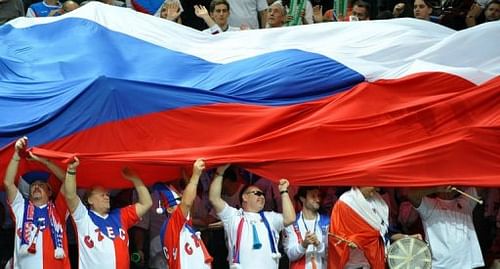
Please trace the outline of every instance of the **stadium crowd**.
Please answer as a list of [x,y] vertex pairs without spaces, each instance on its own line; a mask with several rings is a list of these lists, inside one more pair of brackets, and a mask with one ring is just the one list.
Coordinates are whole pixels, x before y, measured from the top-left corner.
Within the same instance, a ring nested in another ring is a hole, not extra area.
[[[134,185],[133,189],[111,191],[99,186],[85,190],[76,190],[79,160],[75,158],[67,167],[59,167],[50,160],[31,154],[20,154],[27,148],[28,140],[22,137],[17,142],[4,179],[5,192],[0,192],[0,268],[169,268],[386,268],[386,248],[394,241],[410,237],[427,241],[433,255],[433,268],[500,268],[500,193],[498,188],[456,187],[468,195],[462,194],[451,186],[418,189],[402,188],[293,186],[285,179],[273,182],[236,166],[225,165],[209,170],[202,159],[193,160],[193,170],[177,181],[146,186],[142,183],[140,172],[124,168],[123,177]],[[409,17],[426,20],[459,30],[500,19],[500,1],[447,0],[438,2],[427,0],[358,0],[346,3],[346,12],[334,10],[334,2],[324,0],[286,1],[258,0],[172,0],[160,1],[134,0],[102,0],[108,4],[132,9],[191,27],[210,34],[221,34],[226,31],[249,31],[260,28],[287,27],[303,24],[386,19]],[[59,16],[85,5],[88,1],[68,0],[62,3],[57,0],[0,0],[0,25],[21,16],[32,17]],[[49,172],[36,171],[22,175],[18,182],[18,163],[27,161],[43,163]],[[466,196],[483,197],[482,205]]]

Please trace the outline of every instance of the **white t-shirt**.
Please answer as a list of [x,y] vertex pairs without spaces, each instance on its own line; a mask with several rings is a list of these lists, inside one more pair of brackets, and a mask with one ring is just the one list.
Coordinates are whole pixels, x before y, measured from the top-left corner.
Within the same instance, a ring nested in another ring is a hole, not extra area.
[[[226,204],[224,208],[218,215],[223,222],[228,242],[229,258],[229,263],[233,265],[233,253],[237,237],[237,231],[241,218],[245,218],[241,235],[240,252],[240,262],[241,268],[264,268],[269,269],[278,268],[279,260],[272,257],[271,246],[267,229],[259,213],[245,212],[241,209],[236,209]],[[279,232],[284,229],[283,220],[283,215],[267,210],[264,214],[269,224],[273,234],[273,239],[277,249],[279,239]],[[253,249],[254,238],[252,225],[255,225],[259,241],[263,245],[258,249]]]
[[240,28],[242,24],[246,24],[252,29],[259,29],[258,12],[268,9],[268,5],[266,0],[228,0],[230,5],[230,9],[229,24],[234,27]]
[[[475,202],[463,196],[450,200],[446,200],[435,198],[424,197],[420,205],[417,210],[420,214],[426,235],[430,245],[432,253],[432,265],[433,269],[446,269],[455,268],[466,269],[484,266],[484,262],[482,256],[480,247],[473,223],[472,216],[472,212],[475,206]],[[470,188],[465,191],[473,195],[477,195],[475,188]]]
[[[321,227],[319,214],[317,214],[317,219],[302,219],[302,212],[300,212],[295,224],[289,225],[285,230],[286,235],[283,241],[284,248],[291,262],[294,262],[301,259],[305,256],[305,269],[313,269],[311,258],[314,256],[316,263],[318,269],[325,269],[327,265],[326,258],[326,246],[328,242],[327,234],[328,230],[328,226],[324,227]],[[310,245],[305,250],[301,244],[300,245],[295,226],[296,225],[303,241],[308,230],[314,231],[318,239],[322,243],[317,247]]]
[[79,252],[79,269],[86,269],[104,268],[109,269],[128,269],[130,265],[130,260],[128,248],[129,240],[127,230],[139,220],[136,211],[135,205],[131,205],[126,207],[114,210],[105,216],[100,216],[96,213],[101,229],[96,224],[91,217],[88,209],[80,202],[72,215],[75,223],[78,240]]

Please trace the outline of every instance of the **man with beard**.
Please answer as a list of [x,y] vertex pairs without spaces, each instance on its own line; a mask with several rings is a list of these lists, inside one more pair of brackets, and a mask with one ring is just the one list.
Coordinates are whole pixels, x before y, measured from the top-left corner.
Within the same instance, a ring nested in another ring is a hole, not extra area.
[[321,200],[320,195],[320,191],[318,187],[302,187],[298,189],[297,198],[302,206],[302,210],[298,215],[294,224],[286,228],[286,236],[283,244],[291,263],[290,269],[300,269],[313,268],[322,269],[326,268],[326,248],[328,240],[328,228],[330,221],[329,217],[318,212]]
[[[4,179],[4,186],[6,191],[8,203],[11,209],[16,231],[12,268],[21,268],[70,269],[70,263],[68,257],[65,227],[67,212],[67,208],[63,198],[59,194],[55,200],[51,200],[52,188],[48,183],[49,173],[40,171],[32,171],[23,175],[23,181],[30,183],[28,195],[30,199],[25,199],[18,188],[14,183],[17,174],[22,153],[26,152],[28,139],[24,137],[16,141],[12,158],[8,165]],[[56,165],[48,160],[29,153],[31,159],[44,165],[62,181],[65,172]]]

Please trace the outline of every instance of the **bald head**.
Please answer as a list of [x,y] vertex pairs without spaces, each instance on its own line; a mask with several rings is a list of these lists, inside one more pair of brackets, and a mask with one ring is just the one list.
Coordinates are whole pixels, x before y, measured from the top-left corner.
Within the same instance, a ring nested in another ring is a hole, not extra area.
[[74,2],[75,1],[67,0],[69,1],[65,1],[62,6],[62,14],[70,12],[80,7],[78,3]]

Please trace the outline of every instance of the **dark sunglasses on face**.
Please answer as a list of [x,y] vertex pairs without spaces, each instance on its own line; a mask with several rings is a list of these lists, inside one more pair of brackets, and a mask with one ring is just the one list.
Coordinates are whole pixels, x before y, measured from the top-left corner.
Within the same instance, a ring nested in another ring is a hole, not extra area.
[[255,195],[258,196],[264,196],[264,192],[260,191],[250,191],[246,193],[250,194],[250,193]]

